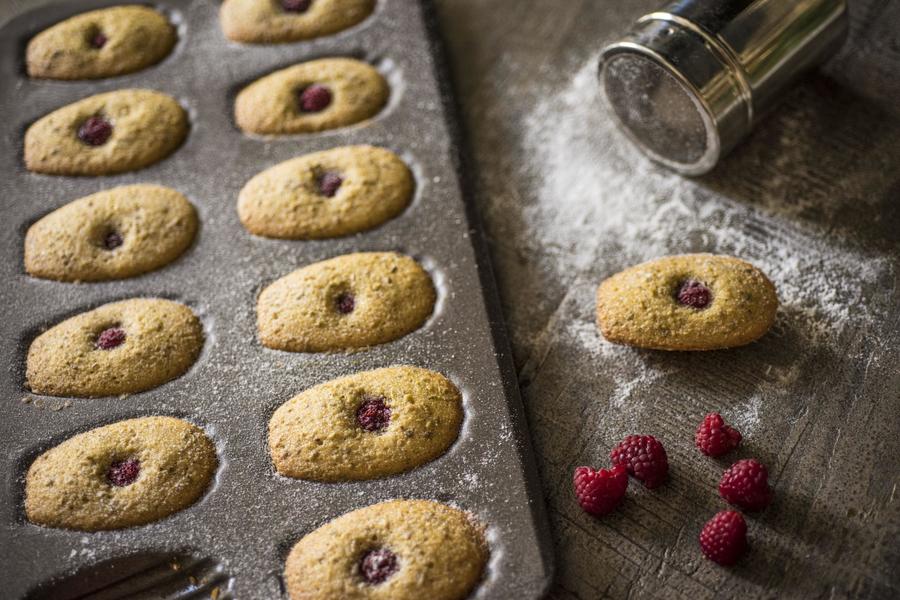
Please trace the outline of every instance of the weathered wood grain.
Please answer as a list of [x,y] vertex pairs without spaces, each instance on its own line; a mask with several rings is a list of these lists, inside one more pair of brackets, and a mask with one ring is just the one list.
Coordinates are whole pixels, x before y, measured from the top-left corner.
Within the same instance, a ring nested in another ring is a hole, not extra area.
[[[527,134],[541,105],[549,121],[566,119],[565,105],[552,111],[553,101],[602,47],[635,18],[659,4],[643,0],[441,0],[438,4],[479,184],[479,201],[488,234],[556,540],[557,576],[550,597],[563,599],[624,598],[900,598],[900,591],[900,241],[900,3],[881,0],[851,2],[851,42],[825,70],[802,84],[714,174],[688,184],[676,183],[685,217],[659,219],[672,238],[645,250],[620,239],[604,223],[603,207],[587,206],[570,239],[550,243],[531,214],[546,209],[545,156]],[[741,252],[747,259],[773,264],[795,252],[799,262],[777,270],[786,299],[774,331],[758,343],[735,351],[685,355],[635,351],[604,344],[593,326],[594,289],[602,278],[659,250]],[[770,469],[777,500],[764,513],[748,516],[752,550],[737,568],[721,569],[701,557],[696,539],[703,522],[726,505],[715,492],[719,476],[730,461],[705,459],[693,447],[693,430],[704,414],[714,409],[741,421],[747,438],[737,457],[758,456]],[[629,432],[653,433],[665,443],[670,456],[671,480],[653,493],[632,482],[623,508],[605,519],[588,518],[573,502],[571,471],[579,464],[603,465],[610,447]],[[605,124],[595,125],[597,144],[609,144],[608,159],[649,184],[610,182],[612,193],[646,192],[650,199],[635,199],[635,210],[661,211],[671,176],[648,166],[630,167],[636,156]],[[819,245],[857,256],[870,277],[856,277],[853,267],[821,264],[822,273],[836,272],[835,293],[819,299],[811,291]],[[735,232],[739,242],[707,232]]]

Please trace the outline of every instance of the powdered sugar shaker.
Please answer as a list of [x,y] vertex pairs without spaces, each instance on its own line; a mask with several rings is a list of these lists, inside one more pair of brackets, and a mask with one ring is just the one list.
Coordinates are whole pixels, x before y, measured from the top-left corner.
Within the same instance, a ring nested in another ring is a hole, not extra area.
[[706,173],[750,132],[761,116],[772,108],[798,76],[827,59],[841,46],[849,26],[845,0],[681,0],[639,18],[626,36],[602,49],[599,80],[608,100],[625,133],[652,159],[686,175]]

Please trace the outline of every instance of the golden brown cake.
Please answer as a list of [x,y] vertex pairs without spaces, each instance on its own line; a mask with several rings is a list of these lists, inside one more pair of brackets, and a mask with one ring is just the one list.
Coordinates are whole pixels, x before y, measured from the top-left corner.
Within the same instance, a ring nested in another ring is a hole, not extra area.
[[306,155],[283,162],[260,173],[248,181],[239,194],[238,209],[241,222],[251,233],[265,237],[289,239],[320,239],[347,235],[371,229],[400,214],[411,202],[413,191],[413,178],[406,164],[394,153],[386,149],[369,146],[348,146]]
[[423,500],[395,500],[373,505],[347,513],[310,533],[297,542],[287,558],[284,579],[291,600],[460,600],[467,597],[481,580],[489,556],[482,530],[466,512],[435,502]]
[[26,52],[27,71],[30,77],[70,80],[105,78],[135,72],[157,63],[169,54],[177,41],[176,31],[164,15],[149,7],[137,5],[126,5],[94,10],[71,17],[41,32],[30,40]]
[[235,101],[235,119],[239,128],[245,132],[256,134],[292,134],[316,132],[355,124],[375,116],[387,102],[389,91],[387,82],[375,68],[362,61],[346,58],[325,58],[302,63],[275,72],[261,78],[240,91]]
[[24,151],[25,166],[33,172],[60,175],[106,175],[136,170],[158,162],[178,148],[187,135],[188,127],[187,115],[179,103],[172,97],[156,91],[141,89],[125,89],[92,96],[56,110],[43,117],[30,126],[25,134]]
[[437,294],[428,273],[412,258],[393,252],[368,252],[350,254],[319,262],[297,270],[275,281],[260,293],[257,304],[258,333],[261,343],[269,348],[299,352],[318,352],[357,349],[393,341],[420,328],[433,312]]
[[171,188],[147,184],[138,184],[111,188],[74,201],[46,215],[30,227],[25,238],[24,264],[27,272],[36,277],[66,281],[98,281],[127,278],[160,268],[178,258],[193,242],[198,227],[197,212],[184,196]]
[[597,320],[600,330],[609,341],[646,348],[666,350],[710,350],[740,346],[755,341],[769,330],[775,319],[778,301],[773,284],[758,268],[736,258],[706,254],[692,254],[662,258],[632,267],[607,279],[600,285],[597,295]]
[[376,0],[225,0],[220,10],[220,20],[223,31],[230,40],[247,43],[278,43],[299,41],[332,34],[350,27],[362,21],[372,13]]
[[364,480],[396,474],[415,468],[442,455],[458,437],[463,415],[461,395],[455,385],[438,372],[410,366],[397,366],[363,372],[326,382],[300,393],[277,409],[269,422],[269,451],[277,472],[288,477],[323,481]]
[[25,506],[27,518],[34,523],[45,526],[90,531],[115,529],[145,524],[164,518],[193,504],[209,486],[218,464],[214,444],[201,429],[178,418],[156,416],[125,420],[79,434],[40,455],[28,469],[25,487]]
[[205,341],[201,322],[188,307],[177,302],[161,299],[138,298],[107,304],[67,319],[39,335],[31,344],[27,358],[27,383],[34,393],[56,396],[97,397],[139,392],[156,387],[185,373],[196,361]]

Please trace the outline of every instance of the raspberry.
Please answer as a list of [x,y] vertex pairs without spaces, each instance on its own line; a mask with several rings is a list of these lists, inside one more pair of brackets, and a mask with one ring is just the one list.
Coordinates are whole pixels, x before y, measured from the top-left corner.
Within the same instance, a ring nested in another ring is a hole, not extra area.
[[123,244],[123,240],[122,236],[118,233],[114,231],[110,231],[105,235],[103,242],[103,247],[107,250],[112,250],[119,247]]
[[313,0],[281,0],[281,6],[285,12],[303,13],[308,10]]
[[123,461],[117,461],[112,463],[107,470],[106,477],[107,481],[112,485],[118,487],[124,487],[133,483],[137,478],[140,472],[140,462],[136,459],[131,458]]
[[111,327],[102,331],[96,339],[96,347],[103,350],[110,350],[123,344],[126,338],[126,334],[124,330],[119,327]]
[[703,554],[712,561],[725,566],[734,564],[747,548],[746,534],[747,528],[743,517],[738,511],[728,510],[719,512],[704,525],[699,537],[699,541]]
[[716,457],[726,453],[737,447],[742,438],[741,434],[735,429],[725,424],[723,418],[717,413],[709,413],[698,427],[695,436],[695,443],[704,455]]
[[336,173],[332,172],[326,172],[317,179],[318,190],[320,194],[327,197],[334,197],[341,186],[343,182],[342,177]]
[[326,87],[318,84],[314,84],[305,88],[300,92],[298,100],[299,107],[302,112],[320,112],[329,106],[332,100],[332,92]]
[[766,467],[754,459],[744,459],[736,462],[724,472],[719,484],[719,494],[728,502],[749,511],[763,510],[772,500],[772,491],[768,484],[768,473]]
[[648,435],[629,435],[617,446],[610,452],[610,458],[613,464],[621,464],[626,466],[629,473],[643,482],[644,486],[650,489],[657,487],[665,480],[668,470],[668,464],[666,452],[661,443],[652,436]]
[[705,284],[695,280],[686,280],[681,284],[676,295],[677,301],[681,304],[699,310],[705,309],[711,302],[711,292]]
[[88,118],[82,123],[77,132],[77,137],[84,143],[91,146],[100,146],[107,142],[112,133],[113,129],[112,124],[107,120],[101,116],[94,115]]
[[350,293],[344,292],[335,297],[335,306],[338,312],[342,314],[348,314],[354,311],[355,305],[355,297]]
[[107,43],[108,39],[103,33],[97,32],[90,38],[89,42],[91,47],[95,49],[100,49]]
[[359,565],[359,569],[362,576],[366,583],[373,585],[382,583],[386,580],[398,570],[398,563],[396,555],[386,548],[380,548],[366,552],[361,559]]
[[359,426],[367,432],[378,432],[383,430],[388,426],[391,416],[391,409],[385,404],[385,398],[381,397],[365,396],[363,402],[357,410],[356,419]]
[[610,513],[619,505],[624,497],[628,483],[627,469],[622,465],[618,465],[610,469],[601,469],[597,470],[584,466],[576,468],[573,479],[576,497],[581,507],[590,514],[600,516]]

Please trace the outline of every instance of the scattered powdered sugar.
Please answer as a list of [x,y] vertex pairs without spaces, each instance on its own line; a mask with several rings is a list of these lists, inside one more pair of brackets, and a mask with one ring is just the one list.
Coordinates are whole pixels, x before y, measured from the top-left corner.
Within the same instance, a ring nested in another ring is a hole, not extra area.
[[762,402],[762,396],[755,394],[744,402],[728,411],[725,411],[724,417],[726,421],[732,425],[746,437],[750,436],[755,431],[760,419],[760,409]]
[[[862,248],[818,222],[795,217],[815,202],[817,198],[767,196],[765,190],[780,189],[777,181],[752,198],[731,197],[727,181],[684,178],[652,164],[618,131],[596,80],[596,60],[591,60],[575,75],[569,86],[537,103],[525,122],[523,155],[529,158],[522,175],[536,181],[538,192],[531,198],[512,198],[530,239],[520,242],[540,249],[542,275],[570,282],[567,301],[587,304],[591,309],[573,310],[565,301],[557,310],[557,322],[544,331],[545,336],[569,336],[603,365],[597,372],[614,378],[613,407],[622,407],[634,393],[666,375],[664,361],[649,361],[631,351],[609,344],[600,336],[593,321],[593,291],[600,280],[632,264],[670,254],[701,251],[733,255],[757,265],[774,281],[782,304],[776,329],[789,331],[799,347],[814,350],[825,345],[840,354],[846,327],[867,328],[876,323],[888,304],[871,301],[893,273],[890,258]],[[762,395],[783,393],[802,373],[797,361],[771,367],[757,392]],[[750,431],[759,419],[760,396],[754,396],[729,416]],[[779,141],[781,161],[790,154],[792,121],[788,117]],[[827,216],[828,206],[818,208]],[[795,119],[809,118],[801,112]]]
[[[599,333],[593,319],[568,319],[563,324],[568,334],[578,341],[579,347],[583,348],[602,361],[608,367],[603,370],[603,376],[610,377],[615,381],[614,391],[609,399],[609,405],[617,409],[622,408],[636,391],[649,386],[666,375],[667,371],[665,367],[660,368],[648,365],[629,349],[606,341]],[[592,301],[594,285],[586,284],[575,289],[571,302]]]

